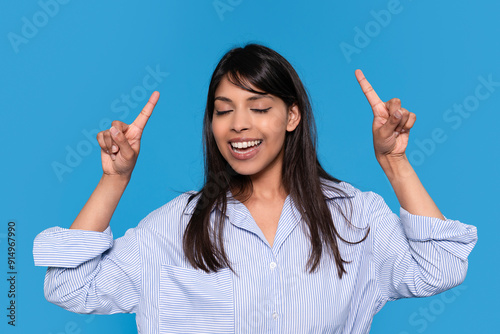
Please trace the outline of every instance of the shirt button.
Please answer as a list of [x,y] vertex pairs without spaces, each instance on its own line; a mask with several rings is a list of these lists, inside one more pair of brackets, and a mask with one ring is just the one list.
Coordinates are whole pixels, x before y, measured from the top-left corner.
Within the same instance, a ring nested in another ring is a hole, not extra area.
[[272,269],[276,268],[277,264],[275,262],[271,262],[270,264],[270,268]]
[[272,315],[272,316],[275,321],[278,317],[278,313],[277,312],[273,312]]

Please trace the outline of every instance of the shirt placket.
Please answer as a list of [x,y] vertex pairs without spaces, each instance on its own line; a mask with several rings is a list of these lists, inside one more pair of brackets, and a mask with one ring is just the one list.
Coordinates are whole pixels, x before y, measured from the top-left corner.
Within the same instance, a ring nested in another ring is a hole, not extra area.
[[282,311],[281,302],[282,298],[281,294],[282,288],[282,283],[280,273],[280,269],[278,260],[277,256],[273,253],[272,249],[269,249],[270,254],[267,263],[267,267],[266,269],[269,276],[269,285],[270,299],[269,310],[267,315],[270,320],[270,328],[272,333],[280,333],[283,314]]

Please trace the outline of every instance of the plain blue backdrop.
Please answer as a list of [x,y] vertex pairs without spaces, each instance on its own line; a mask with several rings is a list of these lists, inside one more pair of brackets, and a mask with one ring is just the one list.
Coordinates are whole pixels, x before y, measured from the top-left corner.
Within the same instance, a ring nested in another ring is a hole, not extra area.
[[[44,0],[3,3],[0,13],[0,95],[2,159],[0,166],[1,183],[0,232],[0,333],[137,333],[134,315],[76,315],[47,302],[42,294],[45,268],[33,266],[32,241],[39,232],[51,226],[69,227],[98,182],[102,172],[95,134],[115,119],[131,123],[155,88],[161,92],[160,100],[144,132],[141,153],[131,181],[111,221],[115,238],[121,236],[150,212],[181,193],[202,186],[201,123],[210,75],[221,56],[232,47],[251,42],[263,43],[281,53],[296,68],[311,96],[319,133],[319,157],[329,173],[361,189],[381,194],[394,212],[399,213],[399,203],[373,154],[371,127],[373,114],[355,79],[354,70],[361,67],[383,101],[398,96],[406,108],[418,115],[406,153],[424,185],[444,215],[478,227],[479,241],[469,258],[469,271],[464,284],[446,295],[390,302],[374,318],[372,332],[388,334],[439,333],[493,333],[499,327],[498,306],[498,236],[500,228],[497,212],[500,186],[498,136],[500,88],[498,1],[443,1],[413,0],[341,1],[185,0],[144,1],[140,2]],[[8,326],[7,222],[16,222],[16,327]]]

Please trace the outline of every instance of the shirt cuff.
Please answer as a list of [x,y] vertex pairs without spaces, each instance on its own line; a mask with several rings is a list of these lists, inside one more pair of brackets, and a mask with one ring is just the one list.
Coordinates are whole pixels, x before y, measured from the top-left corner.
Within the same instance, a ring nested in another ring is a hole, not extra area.
[[444,220],[439,218],[416,215],[410,213],[400,206],[400,217],[406,235],[408,239],[417,241],[438,240],[459,241],[467,243],[475,241],[477,238],[477,231],[475,226],[464,224],[457,220],[448,219],[443,214]]
[[103,232],[84,230],[70,229],[58,227],[53,227],[45,230],[36,236],[33,247],[33,253],[35,266],[74,268],[87,261],[99,256],[113,245],[113,236],[109,225]]

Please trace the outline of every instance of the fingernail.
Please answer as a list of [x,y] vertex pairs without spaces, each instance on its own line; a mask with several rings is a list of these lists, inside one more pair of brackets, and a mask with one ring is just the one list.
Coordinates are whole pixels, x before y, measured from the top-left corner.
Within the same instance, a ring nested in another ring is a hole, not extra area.
[[111,154],[110,156],[113,161],[116,159],[116,155],[115,154]]
[[112,152],[116,152],[118,149],[118,148],[116,145],[112,145]]
[[119,131],[115,128],[112,126],[110,129],[111,134],[114,136],[118,135]]
[[394,113],[395,118],[400,119],[402,115],[400,111],[399,110]]

